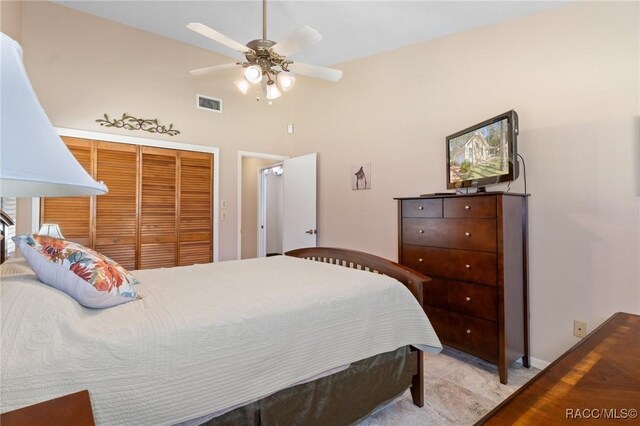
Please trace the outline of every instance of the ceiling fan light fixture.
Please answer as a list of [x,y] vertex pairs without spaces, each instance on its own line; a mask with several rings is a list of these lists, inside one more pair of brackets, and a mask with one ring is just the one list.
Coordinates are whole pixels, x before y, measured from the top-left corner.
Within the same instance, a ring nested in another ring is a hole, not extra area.
[[256,84],[261,82],[262,80],[262,69],[257,65],[250,65],[252,66],[248,66],[245,70],[244,75],[247,81],[252,84]]
[[280,97],[281,93],[277,86],[273,81],[268,81],[266,87],[266,98],[270,100],[276,99]]
[[267,36],[267,0],[262,0],[262,38],[251,40],[245,46],[238,42],[201,23],[189,23],[187,28],[209,39],[243,54],[246,61],[214,66],[192,70],[193,75],[203,75],[224,70],[238,66],[244,67],[244,76],[246,80],[233,82],[244,95],[249,92],[248,84],[259,85],[256,100],[260,100],[262,93],[269,101],[279,98],[283,93],[292,89],[296,79],[293,74],[306,76],[334,82],[340,80],[343,71],[334,69],[306,64],[292,61],[286,58],[305,48],[320,41],[322,37],[315,29],[305,26],[297,30],[278,42],[270,41]]
[[234,82],[234,83],[238,89],[239,89],[242,94],[247,94],[248,91],[250,87],[250,85],[249,81],[245,78],[242,78],[238,80]]
[[284,71],[283,71],[278,74],[276,79],[281,90],[286,92],[287,91],[293,88],[293,87],[295,83],[295,77],[289,73]]

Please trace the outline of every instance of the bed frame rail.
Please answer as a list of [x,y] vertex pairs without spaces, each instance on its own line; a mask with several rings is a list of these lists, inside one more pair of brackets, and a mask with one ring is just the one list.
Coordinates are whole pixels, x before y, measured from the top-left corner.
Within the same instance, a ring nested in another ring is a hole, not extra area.
[[[347,249],[323,247],[311,247],[298,249],[286,252],[285,255],[338,265],[351,268],[387,275],[399,281],[406,286],[423,307],[423,286],[430,278],[418,272],[392,261],[368,253]],[[414,374],[412,379],[411,392],[414,404],[420,407],[424,406],[424,394],[423,359],[421,351],[412,347],[411,360]]]
[[340,248],[318,247],[311,247],[298,249],[286,252],[285,255],[348,267],[354,269],[364,270],[389,276],[401,282],[407,287],[423,307],[423,284],[431,280],[427,276],[390,260],[367,253],[354,250]]

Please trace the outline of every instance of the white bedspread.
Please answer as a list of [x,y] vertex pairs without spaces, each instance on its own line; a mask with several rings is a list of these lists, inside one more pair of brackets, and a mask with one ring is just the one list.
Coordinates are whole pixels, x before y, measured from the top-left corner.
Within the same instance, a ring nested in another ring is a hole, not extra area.
[[103,310],[92,310],[83,307],[64,294],[37,281],[34,275],[3,276],[1,286],[2,323],[0,409],[4,412],[84,389],[89,390],[97,424],[132,425],[153,425],[178,423],[261,397],[327,370],[410,344],[435,352],[441,348],[440,342],[417,302],[405,287],[389,277],[285,256],[267,258],[133,272],[141,281],[137,288],[144,299]]

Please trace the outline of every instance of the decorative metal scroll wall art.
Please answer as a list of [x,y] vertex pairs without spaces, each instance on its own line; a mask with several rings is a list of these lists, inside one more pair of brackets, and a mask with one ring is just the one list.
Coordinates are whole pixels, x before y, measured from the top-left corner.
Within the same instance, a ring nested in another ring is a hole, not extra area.
[[108,115],[104,113],[104,118],[94,120],[102,126],[109,127],[122,128],[133,131],[140,130],[152,133],[165,134],[171,136],[179,135],[181,132],[173,128],[173,124],[169,124],[169,126],[160,125],[157,119],[147,119],[137,118],[125,113],[124,113],[120,119],[112,118],[114,119],[109,119]]

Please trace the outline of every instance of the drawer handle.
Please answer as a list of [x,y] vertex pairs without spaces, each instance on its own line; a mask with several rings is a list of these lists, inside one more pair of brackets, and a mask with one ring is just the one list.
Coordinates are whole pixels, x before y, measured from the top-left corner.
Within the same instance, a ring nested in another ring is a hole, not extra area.
[[470,264],[466,264],[465,267],[468,271],[469,270],[471,269],[471,265]]
[[471,330],[469,329],[467,329],[466,332],[466,334],[471,334]]
[[471,300],[471,298],[469,297],[467,297],[465,298],[466,302],[470,302]]
[[423,258],[419,258],[418,261],[419,262],[423,262]]
[[424,207],[422,206],[418,206],[418,210],[424,210]]
[[418,232],[421,234],[425,233],[424,232],[421,228]]
[[469,205],[465,205],[465,209],[468,210],[472,209],[471,208]]
[[468,237],[472,236],[471,235],[471,233],[469,232],[465,232],[465,236]]

